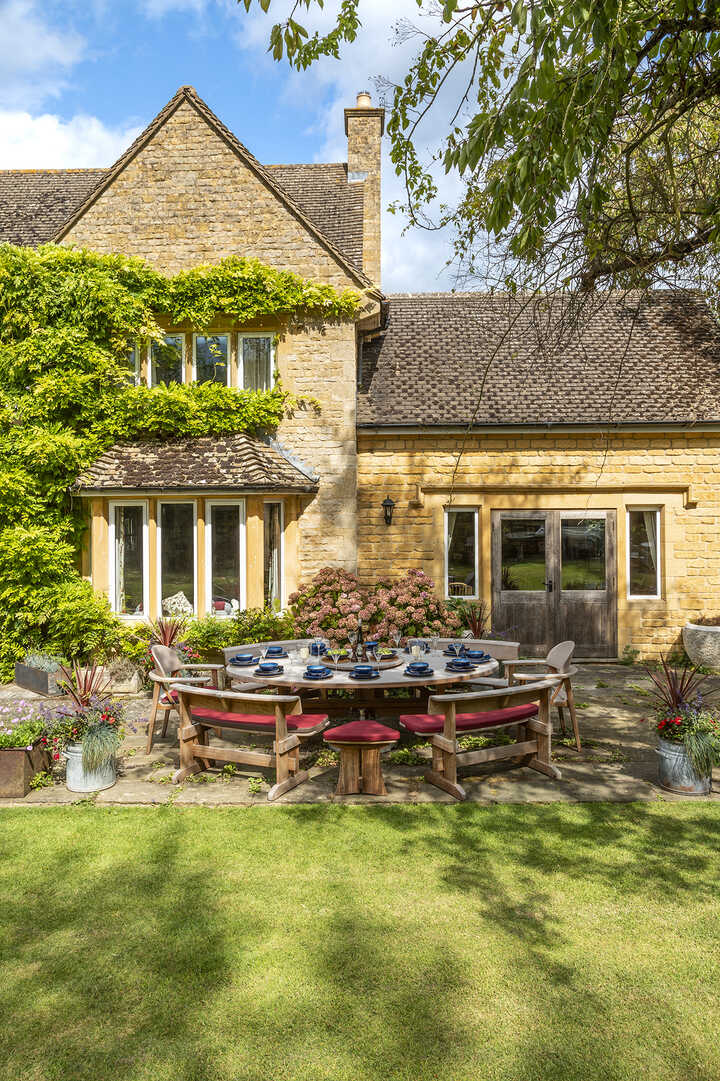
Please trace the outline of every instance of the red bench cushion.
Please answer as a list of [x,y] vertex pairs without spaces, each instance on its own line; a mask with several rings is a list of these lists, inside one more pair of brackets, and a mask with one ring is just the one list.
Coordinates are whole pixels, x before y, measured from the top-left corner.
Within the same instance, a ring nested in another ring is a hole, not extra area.
[[[521,722],[538,715],[538,706],[531,703],[498,710],[466,714],[458,714],[456,718],[456,732],[467,731]],[[401,715],[400,724],[409,731],[418,734],[426,734],[443,733],[444,719],[442,715],[419,714],[421,715]]]
[[160,701],[160,706],[169,706],[178,702],[178,692],[174,690],[170,690],[162,695]]
[[[275,715],[258,715],[233,713],[202,707],[194,707],[191,711],[192,717],[209,724],[226,727],[268,729],[275,730]],[[304,730],[318,727],[328,722],[328,716],[321,714],[308,714],[302,713],[286,717],[288,731]]]
[[395,741],[400,737],[397,730],[381,724],[375,721],[354,721],[326,730],[322,737],[328,742],[348,742],[367,743]]

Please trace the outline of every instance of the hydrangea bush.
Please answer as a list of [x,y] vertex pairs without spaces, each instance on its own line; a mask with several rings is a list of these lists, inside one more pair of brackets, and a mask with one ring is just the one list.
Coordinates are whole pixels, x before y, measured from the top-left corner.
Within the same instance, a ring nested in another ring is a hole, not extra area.
[[392,641],[398,633],[403,640],[412,637],[448,636],[457,633],[463,623],[458,613],[434,594],[434,581],[420,570],[413,570],[401,578],[382,580],[372,585],[362,585],[356,575],[340,569],[327,567],[321,570],[309,584],[291,595],[289,601],[299,635],[327,637],[332,643],[344,643],[361,618],[366,636],[385,642]]

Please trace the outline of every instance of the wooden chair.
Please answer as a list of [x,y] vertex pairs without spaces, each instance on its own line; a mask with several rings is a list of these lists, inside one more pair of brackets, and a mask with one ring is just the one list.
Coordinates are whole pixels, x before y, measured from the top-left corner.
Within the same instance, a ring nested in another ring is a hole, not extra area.
[[[566,734],[564,709],[566,705],[570,714],[577,752],[581,752],[581,744],[578,721],[571,680],[578,670],[576,666],[570,664],[575,646],[573,641],[568,640],[555,645],[544,660],[521,660],[505,663],[505,671],[509,687],[518,683],[535,681],[545,675],[540,669],[545,669],[547,674],[556,675],[560,677],[551,696],[550,704],[557,708],[562,734]],[[531,668],[531,672],[517,670]]]
[[[556,683],[548,679],[525,686],[497,687],[499,680],[493,680],[491,689],[469,693],[448,693],[429,697],[427,714],[400,716],[400,726],[417,735],[431,736],[432,768],[425,773],[425,780],[461,800],[467,797],[457,778],[458,767],[506,759],[512,759],[554,779],[561,778],[560,772],[551,762],[551,725],[549,716],[550,696]],[[458,751],[457,735],[484,734],[493,729],[511,727],[516,729],[515,744],[464,752]]]
[[[268,792],[268,801],[273,800],[306,780],[310,774],[299,768],[299,748],[302,741],[323,731],[329,721],[326,714],[304,714],[298,695],[273,695],[259,696],[255,694],[202,688],[183,683],[172,686],[178,696],[181,721],[179,730],[180,750],[180,768],[172,777],[177,784],[187,777],[208,768],[211,761],[240,763],[275,768],[276,782]],[[208,743],[209,731],[221,729],[274,735],[272,754],[235,748],[214,747]]]
[[[156,644],[149,647],[156,667],[150,674],[150,679],[153,684],[153,696],[147,731],[146,754],[151,752],[158,710],[163,709],[163,719],[162,736],[165,737],[170,713],[174,710],[179,714],[176,697],[171,688],[172,684],[186,683],[196,685],[211,682],[215,688],[224,686],[224,666],[220,664],[192,664],[185,661],[176,650],[171,647]],[[195,676],[187,673],[202,672],[206,674]]]

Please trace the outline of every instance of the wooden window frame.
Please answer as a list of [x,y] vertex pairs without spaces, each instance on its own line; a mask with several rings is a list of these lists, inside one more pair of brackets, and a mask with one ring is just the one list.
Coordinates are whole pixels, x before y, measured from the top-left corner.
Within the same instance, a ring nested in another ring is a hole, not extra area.
[[229,387],[232,385],[231,377],[232,357],[232,336],[230,332],[225,331],[221,331],[217,333],[208,332],[204,334],[192,333],[192,340],[191,382],[197,383],[197,339],[200,337],[206,338],[215,337],[226,337],[227,341],[227,354],[226,377],[225,385]]
[[205,507],[205,579],[206,613],[221,619],[232,618],[225,613],[216,613],[212,607],[212,508],[218,506],[222,507],[233,506],[241,512],[240,531],[240,611],[246,610],[247,604],[247,501],[243,498],[234,500],[206,500]]
[[163,498],[158,498],[156,505],[156,536],[155,551],[156,573],[156,601],[158,618],[163,618],[162,601],[162,509],[163,505],[192,505],[193,511],[193,581],[194,585],[193,616],[198,616],[198,506],[197,499],[191,499],[179,498],[175,499]]
[[[662,588],[662,507],[655,505],[634,505],[625,507],[626,517],[625,521],[626,527],[625,533],[626,541],[626,586],[627,600],[632,601],[638,600],[645,601],[661,601],[663,597]],[[630,575],[631,548],[630,541],[630,513],[645,513],[653,512],[656,516],[656,594],[635,594],[631,592],[630,584],[631,580]]]
[[243,348],[242,344],[244,339],[257,338],[270,338],[270,356],[269,389],[273,388],[275,380],[276,364],[276,353],[275,334],[267,331],[254,331],[252,332],[239,332],[237,336],[237,388],[240,390],[245,390],[244,381],[244,367]]
[[[479,519],[479,510],[478,506],[459,505],[444,508],[443,519],[444,541],[444,584],[443,592],[445,600],[462,599],[469,601],[476,601],[480,599]],[[448,517],[450,513],[459,513],[461,512],[474,514],[474,572],[475,584],[474,593],[460,598],[456,595],[450,595],[448,590],[449,582],[449,542]]]
[[[111,610],[120,620],[136,621],[141,618],[146,620],[150,618],[150,563],[149,540],[149,507],[148,500],[128,499],[109,500],[108,507],[108,589]],[[122,613],[117,610],[116,585],[116,557],[115,512],[118,507],[140,506],[143,512],[142,527],[143,561],[143,611],[140,617],[135,613]]]
[[[180,338],[182,350],[181,361],[181,370],[182,374],[181,385],[187,384],[186,373],[186,361],[187,349],[186,336],[184,332],[177,332],[167,331],[163,333],[163,337],[171,337]],[[147,352],[147,383],[148,387],[154,387],[165,384],[156,383],[154,379],[152,347],[152,341],[148,343]]]

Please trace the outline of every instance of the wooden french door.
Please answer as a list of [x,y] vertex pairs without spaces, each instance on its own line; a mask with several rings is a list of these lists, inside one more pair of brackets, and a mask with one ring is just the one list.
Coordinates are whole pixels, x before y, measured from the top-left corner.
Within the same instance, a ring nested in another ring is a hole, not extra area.
[[520,642],[523,650],[532,654],[543,655],[557,642],[569,639],[576,641],[576,657],[615,657],[617,652],[616,635],[616,524],[614,511],[505,510],[492,512],[492,602],[493,628]]

